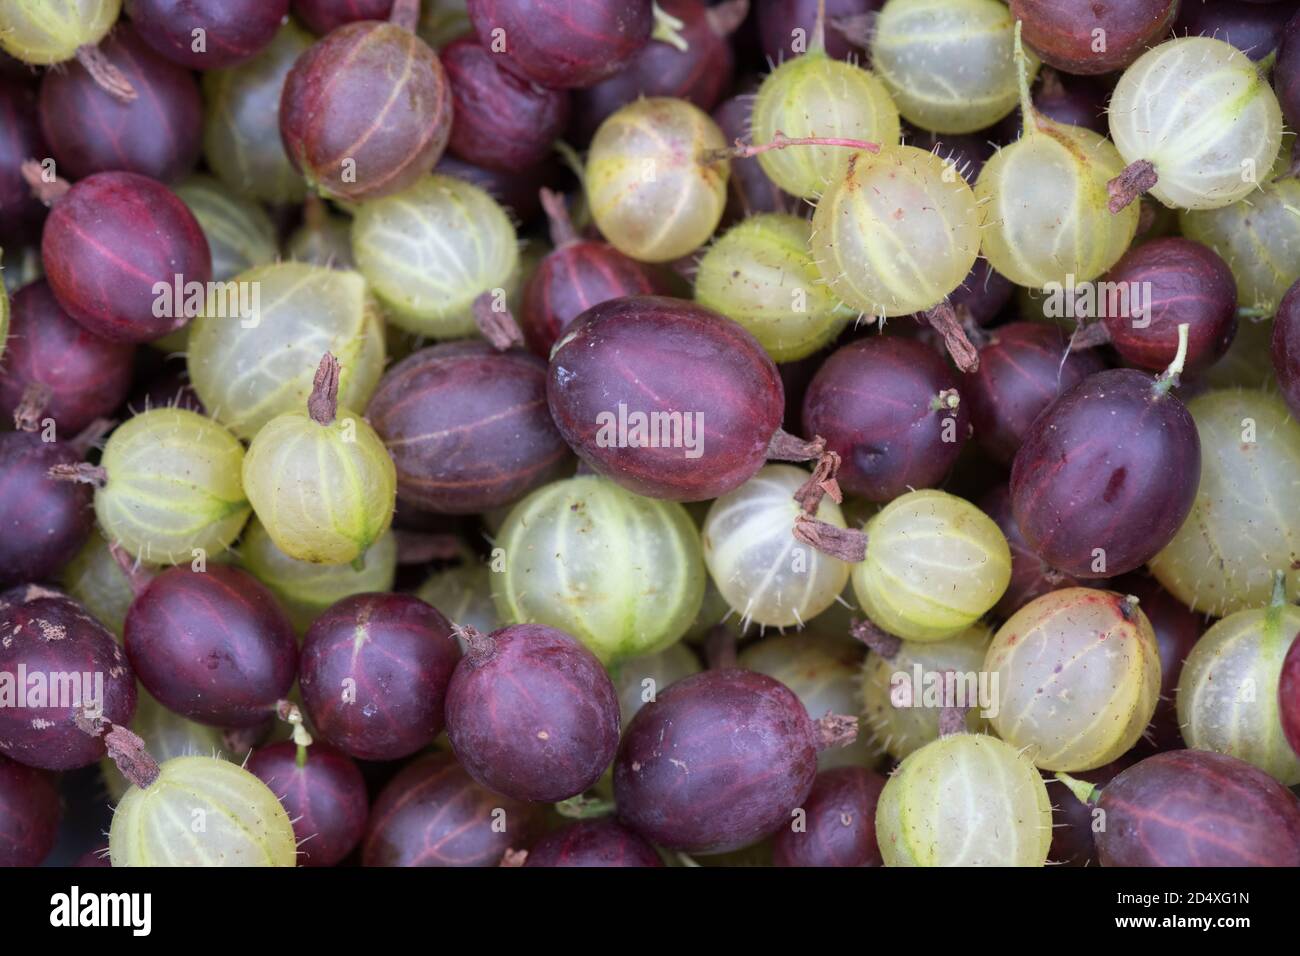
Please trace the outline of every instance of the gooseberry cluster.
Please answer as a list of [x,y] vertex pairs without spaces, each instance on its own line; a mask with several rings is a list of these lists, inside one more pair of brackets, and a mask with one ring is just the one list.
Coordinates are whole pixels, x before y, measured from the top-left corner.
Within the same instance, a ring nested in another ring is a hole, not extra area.
[[[0,4],[0,415],[0,584],[0,866],[76,859],[77,822],[113,805],[106,861],[124,866],[813,866],[1300,865],[1300,162],[1300,16],[1283,3],[1194,4],[1155,0],[8,0]],[[102,776],[101,807],[66,786],[81,770]]]

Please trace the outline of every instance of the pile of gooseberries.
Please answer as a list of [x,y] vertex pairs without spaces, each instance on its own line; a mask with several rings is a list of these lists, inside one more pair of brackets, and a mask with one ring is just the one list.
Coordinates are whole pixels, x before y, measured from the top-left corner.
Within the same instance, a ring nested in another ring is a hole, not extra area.
[[0,866],[97,860],[124,866],[494,867],[1300,865],[1300,13],[1278,0],[3,0],[0,30]]

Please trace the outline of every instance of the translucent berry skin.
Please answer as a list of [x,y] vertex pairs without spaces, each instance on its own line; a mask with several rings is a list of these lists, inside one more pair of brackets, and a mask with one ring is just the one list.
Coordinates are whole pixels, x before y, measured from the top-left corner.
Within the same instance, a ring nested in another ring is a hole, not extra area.
[[1300,635],[1292,643],[1283,663],[1279,680],[1279,711],[1284,732],[1289,743],[1295,753],[1300,756]]
[[824,191],[814,214],[810,248],[824,280],[845,305],[864,314],[890,317],[933,309],[965,280],[976,260],[980,242],[980,212],[974,192],[939,156],[910,146],[885,146],[879,154],[852,153],[845,175]]
[[1122,173],[1126,163],[1106,137],[1089,129],[1057,123],[1036,114],[1021,138],[1001,149],[982,168],[974,193],[982,208],[985,229],[981,250],[994,268],[1018,284],[1034,289],[1079,282],[1094,280],[1117,261],[1134,238],[1139,222],[1140,207],[1136,202],[1115,214],[1109,210],[1107,184]]
[[806,814],[806,829],[797,833],[791,824],[777,831],[773,844],[773,863],[779,867],[867,867],[884,865],[875,835],[876,806],[886,781],[877,773],[861,767],[844,767],[825,771],[818,775],[803,808]]
[[1169,544],[1150,561],[1151,570],[1164,587],[1195,611],[1220,617],[1242,609],[1269,604],[1275,570],[1287,570],[1287,594],[1294,598],[1297,593],[1297,571],[1289,568],[1296,559],[1297,516],[1300,512],[1300,490],[1289,480],[1300,460],[1300,427],[1279,398],[1254,389],[1223,389],[1205,393],[1187,403],[1201,439],[1202,461],[1193,511]]
[[[133,786],[117,805],[108,841],[113,867],[168,867],[191,866],[220,867],[295,867],[298,858],[295,836],[289,816],[272,791],[252,773],[233,763],[207,756],[187,756],[170,759],[161,765],[159,778],[145,790]],[[194,833],[176,821],[204,820],[205,830]]]
[[315,33],[324,35],[341,26],[363,20],[385,20],[390,16],[393,0],[292,0],[293,14]]
[[[871,53],[873,70],[886,84],[903,117],[917,126],[942,133],[970,133],[992,125],[1015,108],[1017,97],[1016,70],[1013,52],[1014,18],[1004,4],[993,0],[974,0],[936,5],[926,0],[888,0],[876,21]],[[1030,80],[1038,68],[1038,59],[1028,50]]]
[[669,262],[690,254],[707,242],[720,222],[726,203],[729,166],[728,162],[701,163],[701,155],[727,146],[720,130],[707,113],[682,100],[655,96],[628,104],[604,120],[591,142],[585,172],[588,203],[594,223],[606,240],[631,258],[650,263]]
[[[924,675],[952,671],[958,674],[979,674],[993,633],[986,624],[977,622],[951,638],[938,641],[905,640],[889,659],[872,651],[858,672],[862,729],[867,732],[875,757],[883,754],[900,761],[940,736],[942,711],[932,696],[928,701]],[[963,727],[971,733],[987,733],[990,725],[977,705],[967,710]],[[916,668],[920,668],[922,685],[915,684]]]
[[[17,696],[13,706],[0,707],[0,754],[31,767],[59,771],[88,766],[106,755],[103,741],[82,731],[75,721],[90,711],[113,723],[128,724],[134,714],[137,697],[135,678],[125,653],[109,631],[91,617],[80,604],[60,592],[33,585],[24,585],[0,594],[0,672],[13,675],[15,695],[23,689],[18,679],[20,665],[28,676],[28,695],[33,691],[32,676],[46,675],[47,700],[52,697],[63,706],[37,706],[29,696],[24,707]],[[75,693],[78,683],[66,679],[80,674],[81,702]],[[103,700],[97,700],[98,680],[102,679]]]
[[42,239],[42,259],[50,287],[66,312],[94,334],[119,342],[146,342],[182,327],[190,318],[180,309],[165,310],[162,316],[155,315],[157,282],[173,286],[178,274],[184,283],[207,283],[211,278],[211,259],[207,241],[195,217],[175,193],[150,178],[129,172],[104,172],[78,181],[56,204],[47,218]]
[[[142,738],[149,755],[160,763],[175,757],[196,755],[221,757],[239,763],[246,754],[227,744],[222,729],[192,721],[166,708],[146,691],[138,688],[137,709],[129,728]],[[129,791],[132,785],[109,756],[100,761],[100,774],[110,801],[116,804]]]
[[498,867],[506,850],[524,847],[540,828],[540,808],[492,792],[477,784],[449,753],[435,753],[412,762],[387,784],[373,805],[362,851],[362,864],[368,867]]
[[899,496],[870,519],[865,528],[868,538],[865,560],[852,568],[853,590],[870,620],[887,632],[910,641],[941,641],[960,634],[991,609],[1003,595],[1011,575],[1011,556],[1007,542],[994,522],[966,500],[939,490],[918,490]]
[[447,619],[436,609],[412,595],[371,593],[344,598],[318,617],[307,630],[301,650],[300,679],[303,701],[314,732],[349,755],[362,760],[394,760],[411,754],[430,744],[444,727],[444,698],[461,652]]
[[934,407],[940,393],[958,388],[958,377],[940,356],[918,342],[893,336],[870,336],[841,347],[826,360],[815,375],[804,398],[803,425],[806,435],[825,437],[828,449],[841,455],[840,484],[846,492],[880,502],[890,501],[911,488],[931,487],[944,480],[971,431],[968,406],[962,395],[956,409]]
[[41,65],[58,63],[72,58],[80,46],[98,44],[117,21],[123,0],[13,0],[0,11],[0,48],[25,63]]
[[[482,785],[519,801],[556,802],[581,793],[597,781],[613,759],[618,746],[620,722],[617,692],[599,660],[568,634],[543,625],[521,624],[500,629],[470,648],[453,675],[446,697],[447,731],[454,751],[467,772]],[[519,693],[520,686],[529,689],[526,696]]]
[[716,32],[709,20],[707,4],[701,0],[662,0],[659,6],[668,15],[682,21],[683,26],[676,31],[688,46],[683,51],[673,44],[656,41],[645,43],[622,70],[591,87],[574,94],[574,118],[569,135],[579,143],[587,143],[603,120],[623,106],[641,97],[665,96],[686,100],[710,112],[732,85],[734,77],[734,55],[727,37]]
[[588,240],[578,240],[555,249],[546,255],[525,286],[519,320],[529,348],[544,358],[548,357],[553,346],[578,316],[593,306],[620,297],[650,295],[657,291],[656,282],[646,267],[604,242]]
[[589,87],[622,70],[650,39],[654,18],[649,0],[495,0],[469,0],[468,11],[479,40],[488,50],[505,45],[500,55],[503,67],[546,88],[564,89]]
[[[547,389],[550,410],[566,442],[596,471],[640,495],[680,501],[700,501],[718,497],[752,477],[765,462],[768,446],[784,414],[784,390],[775,365],[751,334],[732,321],[698,305],[670,298],[641,296],[612,300],[593,307],[572,324],[551,355]],[[619,413],[619,404],[626,404],[628,414],[678,413],[704,425],[699,457],[687,458],[688,448],[608,447],[608,430],[600,424]]]
[[125,620],[124,644],[141,682],[164,706],[197,722],[226,727],[248,727],[262,722],[274,713],[276,702],[287,696],[296,676],[298,651],[293,627],[271,593],[249,574],[239,570],[214,563],[201,573],[184,566],[169,568],[154,578],[134,600]]
[[89,486],[56,480],[48,475],[50,467],[78,464],[81,460],[67,442],[45,442],[38,431],[0,433],[0,588],[31,581],[50,580],[76,555],[93,529],[93,514],[90,509],[91,493]]
[[280,129],[285,151],[296,169],[326,194],[353,202],[387,196],[403,190],[431,171],[446,147],[452,124],[452,99],[447,77],[437,56],[415,34],[389,22],[363,21],[337,29],[302,53],[286,77],[280,103]]
[[[771,143],[779,131],[792,138],[811,137],[833,137],[862,140],[888,146],[898,145],[900,134],[899,113],[884,84],[874,74],[851,63],[837,60],[815,49],[777,66],[763,81],[752,103],[751,132],[753,143]],[[816,197],[845,175],[853,151],[842,146],[807,146],[769,151],[758,155],[759,164],[776,184],[791,194],[806,198]]]
[[[774,65],[805,53],[814,33],[818,5],[817,0],[782,0],[782,2],[760,2],[755,4],[758,28],[764,56]],[[849,42],[833,24],[838,19],[877,11],[885,0],[827,0],[825,7],[827,27],[825,31],[825,51],[833,58],[844,60],[862,56],[862,50]],[[795,49],[796,37],[804,41]]]
[[999,464],[1010,465],[1037,416],[1056,399],[1090,375],[1103,369],[1106,363],[1095,349],[1069,353],[1069,337],[1058,327],[1038,322],[1014,322],[995,328],[979,351],[980,361],[978,370],[966,375],[961,395],[968,401],[975,439],[983,450]]
[[[1245,54],[1222,40],[1204,37],[1183,37],[1161,43],[1138,58],[1121,77],[1113,93],[1108,113],[1111,137],[1126,163],[1148,160],[1160,179],[1149,193],[1170,208],[1211,209],[1228,206],[1259,188],[1259,181],[1277,158],[1281,141],[1282,118],[1277,99],[1256,66]],[[1241,170],[1252,163],[1257,175],[1244,177]]]
[[569,449],[556,429],[546,405],[546,364],[536,357],[518,350],[499,352],[485,342],[455,342],[423,349],[401,361],[386,373],[368,407],[366,415],[390,451],[397,468],[398,496],[406,503],[434,513],[475,514],[508,505],[540,485],[560,476],[569,460]]
[[1191,413],[1173,394],[1158,391],[1151,376],[1134,370],[1120,369],[1095,373],[1059,398],[1035,420],[1014,460],[1010,482],[1015,516],[1028,544],[1051,566],[1081,578],[1099,578],[1133,570],[1155,556],[1178,532],[1195,502],[1202,448]]
[[1265,607],[1238,611],[1214,623],[1190,651],[1181,672],[1176,695],[1178,720],[1188,747],[1228,754],[1253,764],[1289,787],[1300,784],[1300,756],[1288,744],[1281,722],[1276,691],[1285,657],[1300,628],[1300,608],[1282,602]]
[[53,849],[61,816],[60,797],[49,775],[42,771],[25,766],[0,755],[0,867],[32,867],[40,865]]
[[[801,626],[834,604],[849,581],[849,564],[811,548],[794,536],[795,521],[803,509],[793,496],[810,477],[805,469],[782,463],[764,466],[749,482],[717,499],[710,508],[701,532],[705,562],[720,593],[744,623],[756,622],[761,626]],[[837,527],[846,527],[839,505],[825,497],[816,508],[815,518]]]
[[1300,280],[1291,287],[1283,298],[1275,316],[1271,340],[1271,357],[1281,394],[1293,416],[1300,418]]
[[69,439],[97,418],[110,415],[126,397],[132,381],[134,347],[100,338],[70,318],[59,305],[45,280],[37,280],[16,291],[11,300],[10,337],[0,362],[0,414],[9,420],[28,386],[35,384],[45,385],[50,396],[40,417],[54,419],[62,436]]
[[877,804],[876,834],[885,866],[1005,866],[1042,867],[1047,859],[1052,837],[1051,802],[1045,785],[1032,763],[1012,746],[992,736],[957,733],[936,740],[907,757],[888,779]]
[[[517,233],[505,210],[482,188],[450,175],[437,174],[424,178],[398,195],[361,204],[352,222],[352,253],[371,290],[387,305],[388,318],[396,326],[419,335],[441,339],[463,338],[477,334],[470,306],[482,292],[513,287],[519,262]],[[466,244],[459,240],[472,232],[478,241]]]
[[[1176,0],[1125,0],[1109,3],[1098,3],[1093,0],[1011,0],[1012,17],[1023,21],[1023,38],[1048,64],[1072,74],[1101,74],[1121,69],[1133,61],[1148,47],[1167,37],[1179,6]],[[1106,41],[1104,51],[1095,50],[1097,31],[1102,31]]]
[[567,92],[542,88],[500,67],[501,59],[471,37],[463,37],[438,52],[450,89],[454,115],[448,148],[456,155],[467,162],[508,172],[526,170],[547,158],[555,141],[561,137],[569,119],[571,101]]
[[[289,0],[144,0],[126,0],[125,7],[141,36],[157,53],[182,66],[197,70],[204,70],[228,67],[249,59],[270,43],[289,9]],[[204,30],[204,51],[195,51],[194,30]]]
[[1199,750],[1177,750],[1149,757],[1125,771],[1103,788],[1098,806],[1106,814],[1107,826],[1095,835],[1101,865],[1127,867],[1300,866],[1300,802],[1268,774],[1234,757]]
[[1188,239],[1169,237],[1149,241],[1126,253],[1104,278],[1111,283],[1141,283],[1151,290],[1150,315],[1141,314],[1131,306],[1126,310],[1107,310],[1103,319],[1112,344],[1126,362],[1153,372],[1167,368],[1177,354],[1180,323],[1189,324],[1189,342],[1185,365],[1188,372],[1200,371],[1225,355],[1237,331],[1237,289],[1232,273],[1221,257],[1208,247]]
[[313,44],[313,36],[291,20],[281,28],[268,47],[250,61],[227,70],[211,71],[202,78],[206,110],[204,132],[204,157],[214,174],[238,193],[264,202],[287,203],[302,201],[307,186],[287,156],[279,135],[280,104],[285,78],[299,56]]
[[129,24],[122,24],[104,40],[98,49],[135,89],[138,97],[128,104],[100,87],[81,63],[74,62],[43,77],[40,95],[40,119],[42,131],[58,164],[59,175],[77,181],[97,172],[120,171],[137,173],[165,182],[173,182],[191,171],[199,159],[203,111],[198,84],[187,70],[159,56]]
[[1136,743],[1153,716],[1162,679],[1159,653],[1153,630],[1141,608],[1117,593],[1086,588],[1066,588],[1046,594],[1022,608],[999,629],[988,649],[983,670],[998,675],[997,708],[990,718],[999,737],[1025,752],[1036,765],[1047,770],[1070,772],[1097,768],[1119,757]]
[[0,79],[0,238],[7,244],[24,244],[39,236],[40,226],[46,214],[46,208],[34,198],[20,171],[21,163],[33,157],[47,157],[49,153],[38,124],[35,91],[19,80]]
[[375,430],[361,417],[342,409],[330,425],[317,424],[305,411],[279,414],[260,429],[243,460],[242,479],[248,500],[278,548],[291,558],[323,564],[344,564],[364,559],[365,552],[390,528],[396,500],[396,472],[393,460]]
[[272,263],[279,257],[278,238],[275,225],[263,207],[257,202],[235,193],[220,181],[206,174],[195,174],[186,178],[175,187],[176,192],[195,216],[207,238],[213,262],[213,280],[224,282],[251,268]]
[[294,834],[300,846],[299,865],[328,867],[338,864],[358,845],[365,832],[369,808],[369,799],[361,772],[350,758],[327,744],[313,743],[308,749],[305,763],[299,765],[295,743],[283,741],[254,750],[244,767],[264,782],[279,799],[293,823]]
[[530,848],[524,866],[529,867],[661,867],[665,864],[653,847],[634,832],[621,825],[612,818],[576,821],[545,835]]
[[818,766],[813,722],[796,696],[777,680],[743,669],[710,670],[685,679],[660,692],[656,701],[640,710],[626,731],[614,768],[614,789],[620,820],[655,844],[699,855],[717,854],[746,847],[790,822],[792,810],[802,806],[812,788]]

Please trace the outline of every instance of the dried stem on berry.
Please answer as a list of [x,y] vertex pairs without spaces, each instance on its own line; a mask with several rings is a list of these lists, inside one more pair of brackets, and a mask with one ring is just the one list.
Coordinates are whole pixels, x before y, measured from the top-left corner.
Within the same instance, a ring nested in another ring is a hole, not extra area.
[[842,503],[843,495],[837,480],[841,457],[836,452],[827,451],[819,458],[809,479],[797,489],[793,497],[806,514],[815,515],[824,496],[829,495],[836,504]]
[[835,747],[842,747],[852,744],[858,738],[858,717],[828,713],[814,722],[817,746],[819,750],[826,750]]
[[738,138],[731,147],[706,151],[701,157],[702,164],[707,165],[726,160],[750,158],[772,150],[788,148],[794,146],[824,146],[841,147],[876,153],[880,152],[880,144],[868,141],[835,137],[788,137],[781,131],[777,131],[772,141],[764,144],[747,144]]
[[308,400],[308,412],[312,420],[323,426],[331,425],[337,416],[338,402],[338,395],[341,367],[336,357],[327,352],[322,358],[314,377],[313,388]]
[[498,351],[505,351],[523,345],[524,339],[517,323],[509,309],[504,307],[500,309],[494,308],[495,293],[489,289],[476,298],[472,305],[472,311],[476,326],[485,339]]
[[539,192],[540,201],[548,219],[550,236],[553,248],[557,250],[579,240],[571,219],[564,194],[543,187]]
[[825,440],[818,436],[810,441],[806,441],[779,428],[770,440],[767,452],[767,458],[773,460],[796,462],[808,461],[820,458],[825,453]]
[[902,640],[895,635],[887,633],[868,620],[862,619],[855,619],[851,622],[850,635],[886,660],[890,660],[897,655],[902,645]]
[[66,465],[56,465],[51,467],[48,472],[49,477],[56,480],[78,482],[92,485],[98,488],[104,487],[108,480],[107,472],[104,468],[86,463],[79,463]]
[[1117,214],[1131,203],[1158,183],[1158,176],[1152,163],[1146,160],[1138,160],[1128,166],[1117,176],[1108,182],[1107,187],[1109,198],[1108,208],[1112,214]]
[[944,301],[924,313],[924,318],[932,328],[942,336],[949,355],[960,370],[964,372],[975,372],[979,366],[979,354],[964,330],[955,310],[948,301]]
[[52,205],[65,195],[71,187],[68,182],[57,177],[47,178],[43,164],[33,159],[22,161],[20,168],[20,172],[35,198],[47,206]]
[[865,559],[867,538],[864,532],[853,529],[840,528],[802,513],[796,517],[793,530],[794,537],[828,555],[849,563],[858,563]]
[[46,408],[51,396],[49,388],[42,383],[32,382],[25,389],[19,403],[15,409],[13,418],[16,431],[31,432],[36,431],[40,424],[40,419]]
[[160,769],[156,760],[149,754],[143,739],[127,728],[114,724],[99,717],[89,718],[79,715],[76,719],[77,727],[91,736],[103,736],[108,756],[127,780],[142,791],[153,785],[160,775]]
[[95,45],[84,45],[77,48],[76,59],[85,68],[96,84],[117,99],[125,103],[133,102],[138,97],[135,89],[117,67],[110,63],[101,50]]
[[388,21],[413,33],[417,30],[420,17],[420,0],[394,0]]

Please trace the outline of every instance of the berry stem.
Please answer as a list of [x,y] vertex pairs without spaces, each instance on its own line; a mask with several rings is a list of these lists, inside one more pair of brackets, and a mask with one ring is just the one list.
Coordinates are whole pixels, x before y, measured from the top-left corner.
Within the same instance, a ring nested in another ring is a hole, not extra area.
[[78,482],[92,485],[97,488],[102,488],[107,484],[108,478],[106,470],[102,467],[90,465],[89,463],[78,463],[74,464],[52,466],[47,473],[49,477],[55,480]]
[[137,99],[137,93],[123,73],[109,61],[100,48],[94,45],[83,45],[77,48],[75,56],[77,60],[87,71],[97,85],[115,98],[125,103],[130,103]]
[[47,178],[44,165],[33,159],[22,161],[20,168],[21,174],[36,199],[49,207],[59,201],[71,188],[69,183],[55,175]]
[[1155,380],[1154,387],[1158,394],[1166,394],[1179,384],[1179,377],[1184,369],[1188,347],[1190,327],[1188,323],[1180,323],[1178,327],[1179,340],[1176,355],[1169,367]]
[[476,326],[481,335],[498,351],[505,351],[522,345],[524,340],[519,327],[508,307],[496,308],[497,293],[488,289],[472,302],[472,311]]
[[539,192],[540,201],[548,219],[550,236],[553,247],[557,250],[578,241],[578,236],[571,219],[565,198],[563,194],[544,187]]
[[328,217],[327,208],[325,202],[319,194],[313,191],[309,191],[304,198],[303,215],[303,224],[311,231],[318,232],[326,226]]
[[837,480],[838,471],[841,464],[841,458],[836,452],[826,451],[818,460],[809,478],[796,491],[793,496],[795,501],[800,505],[803,512],[810,515],[816,515],[823,497],[829,495],[836,504],[842,503],[843,495]]
[[931,400],[930,405],[931,411],[942,412],[949,412],[957,410],[960,406],[960,394],[956,388],[942,389]]
[[1158,183],[1158,176],[1152,163],[1146,160],[1138,160],[1129,165],[1117,176],[1106,184],[1109,198],[1108,209],[1113,214],[1117,214]]
[[780,461],[801,462],[820,458],[825,453],[825,441],[819,435],[810,441],[806,441],[779,428],[770,439],[766,458]]
[[341,371],[340,364],[335,356],[327,351],[322,358],[314,377],[313,388],[308,400],[308,412],[312,420],[323,426],[329,426],[334,422],[337,415],[339,382]]
[[805,543],[828,555],[849,563],[859,563],[865,559],[867,539],[865,532],[854,529],[840,528],[806,514],[801,513],[796,516],[792,533],[796,539]]
[[498,866],[502,868],[520,868],[524,866],[529,854],[527,850],[516,850],[511,848],[506,850],[503,854]]
[[472,626],[453,624],[453,633],[468,644],[467,657],[472,664],[480,665],[488,661],[494,655],[496,648],[495,639],[490,635],[486,635]]
[[724,0],[714,6],[707,8],[706,19],[710,28],[718,37],[723,38],[731,36],[740,26],[748,15],[750,5],[748,0]]
[[814,722],[816,743],[819,751],[850,745],[857,739],[859,719],[855,716],[840,715],[832,713],[828,713]]
[[1023,135],[1029,135],[1037,129],[1036,114],[1033,104],[1028,75],[1028,63],[1022,40],[1022,21],[1017,18],[1014,30],[1014,56],[1016,65]]
[[680,32],[686,24],[678,18],[667,13],[656,1],[653,5],[654,27],[651,37],[652,40],[666,43],[681,52],[689,51],[689,44]]
[[128,585],[133,595],[138,596],[145,590],[156,576],[154,572],[144,568],[139,559],[133,557],[119,544],[115,542],[108,545],[111,556],[127,580]]
[[850,635],[855,639],[861,642],[878,655],[887,661],[893,659],[898,653],[902,645],[902,639],[881,629],[869,620],[861,619],[853,619],[850,628]]
[[825,55],[825,34],[827,21],[825,0],[818,0],[817,9],[812,33],[808,43],[806,54],[818,54]]
[[1270,600],[1270,608],[1278,608],[1287,604],[1286,589],[1286,572],[1282,570],[1278,570],[1274,572],[1273,581],[1273,587]]
[[158,780],[161,772],[157,761],[149,754],[143,739],[127,728],[120,726],[99,718],[89,718],[79,715],[76,719],[76,724],[83,732],[95,737],[103,736],[108,756],[127,780],[141,790],[146,790]]
[[38,429],[42,415],[46,409],[51,396],[50,389],[42,383],[32,382],[25,389],[13,415],[15,430],[30,433]]
[[402,28],[412,33],[416,32],[420,17],[420,0],[394,0],[390,13],[389,22]]
[[292,730],[291,738],[296,747],[295,763],[298,768],[306,766],[308,759],[308,749],[314,741],[306,728],[301,711],[297,705],[287,700],[280,700],[276,706],[277,715],[291,726]]
[[1262,307],[1239,307],[1236,311],[1237,318],[1253,321],[1271,318],[1275,311]]
[[953,306],[946,300],[923,313],[924,318],[932,328],[942,336],[947,352],[959,369],[964,372],[975,372],[979,366],[979,356],[978,352],[967,336]]
[[1075,778],[1065,773],[1059,772],[1055,774],[1055,778],[1066,785],[1080,802],[1086,805],[1093,805],[1100,799],[1101,789],[1095,785]]
[[603,817],[612,814],[616,808],[613,801],[588,796],[583,793],[554,804],[554,808],[559,815],[569,819],[582,820]]
[[702,164],[707,165],[726,160],[749,158],[772,150],[788,148],[794,146],[822,146],[841,147],[876,153],[880,152],[880,145],[870,141],[835,137],[788,137],[779,129],[771,142],[763,144],[747,144],[738,138],[733,146],[706,151],[701,157]]
[[704,655],[708,669],[715,670],[734,669],[738,667],[738,658],[735,633],[728,627],[720,623],[711,628],[706,636],[704,644]]

